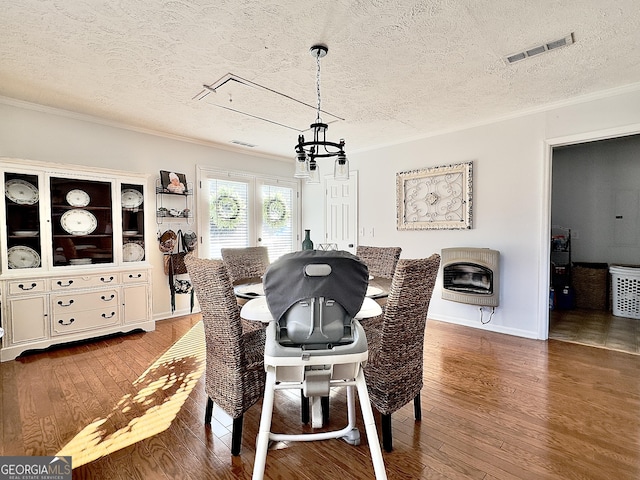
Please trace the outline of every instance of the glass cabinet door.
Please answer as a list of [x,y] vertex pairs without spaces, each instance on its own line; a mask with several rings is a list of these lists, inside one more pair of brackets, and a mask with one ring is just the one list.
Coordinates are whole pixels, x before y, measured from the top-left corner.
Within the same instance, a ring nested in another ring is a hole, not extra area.
[[113,263],[114,259],[113,252],[112,189],[112,182],[86,180],[73,178],[51,177],[50,182],[51,208],[51,223],[53,242],[53,266]]
[[144,197],[143,186],[138,184],[130,184],[122,183],[121,188],[122,228],[123,242],[123,262],[130,262],[143,261],[145,257],[144,234]]
[[40,187],[38,175],[5,172],[4,178],[7,237],[7,253],[8,269],[36,268],[41,266],[41,254],[40,207]]

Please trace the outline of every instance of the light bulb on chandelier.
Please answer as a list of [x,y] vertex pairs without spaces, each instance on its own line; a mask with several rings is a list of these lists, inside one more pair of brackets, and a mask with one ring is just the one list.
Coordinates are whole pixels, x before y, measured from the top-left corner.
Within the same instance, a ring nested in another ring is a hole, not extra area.
[[321,115],[320,72],[320,59],[327,54],[329,48],[325,45],[313,45],[310,50],[311,54],[316,58],[317,70],[316,80],[317,92],[317,114],[315,122],[309,126],[313,134],[313,140],[305,141],[304,135],[299,135],[296,147],[296,165],[294,177],[307,179],[307,183],[320,183],[319,169],[316,158],[324,158],[337,157],[334,166],[334,179],[345,181],[349,179],[349,163],[344,150],[345,141],[341,138],[338,143],[327,141],[326,136],[328,125],[322,122]]

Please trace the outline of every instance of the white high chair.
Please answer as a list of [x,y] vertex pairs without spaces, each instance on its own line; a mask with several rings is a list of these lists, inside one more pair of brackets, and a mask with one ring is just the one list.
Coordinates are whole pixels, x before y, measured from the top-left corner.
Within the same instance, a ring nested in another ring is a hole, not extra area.
[[[311,441],[341,438],[353,445],[360,445],[360,434],[355,425],[356,420],[354,387],[358,393],[376,480],[383,480],[387,477],[363,371],[368,355],[366,337],[357,317],[379,315],[382,309],[370,299],[377,308],[362,309],[368,282],[368,268],[356,257],[345,251],[302,251],[283,256],[269,267],[264,277],[266,300],[272,320],[267,327],[264,359],[266,382],[252,480],[263,480],[269,441]],[[326,432],[294,434],[274,433],[270,431],[276,389],[299,389],[312,400],[313,428],[322,423],[321,397],[328,397],[331,388],[347,387],[348,424],[343,428]]]

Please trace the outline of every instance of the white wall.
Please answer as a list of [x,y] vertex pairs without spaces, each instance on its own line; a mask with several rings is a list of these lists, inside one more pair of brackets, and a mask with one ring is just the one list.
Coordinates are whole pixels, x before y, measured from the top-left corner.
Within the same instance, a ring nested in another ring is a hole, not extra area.
[[[548,330],[548,240],[550,220],[550,145],[605,136],[610,132],[637,131],[640,127],[640,92],[636,90],[542,112],[366,152],[349,154],[352,169],[359,173],[359,227],[366,232],[359,239],[360,244],[403,247],[402,258],[425,257],[446,247],[464,246],[493,248],[501,252],[501,285],[500,304],[491,322],[485,326],[480,323],[478,307],[455,303],[440,299],[441,278],[437,283],[430,307],[429,318],[533,338],[546,338]],[[461,231],[444,230],[396,231],[396,208],[395,181],[397,172],[464,162],[473,161],[473,229]],[[305,186],[303,194],[304,210],[304,228],[311,228],[313,237],[323,238],[323,212],[316,207],[323,204],[323,188]],[[368,235],[372,228],[375,236]]]
[[[290,176],[292,169],[291,163],[225,150],[211,146],[178,140],[97,123],[89,119],[13,101],[0,101],[0,157],[10,157],[49,162],[100,167],[149,174],[149,192],[154,192],[156,178],[161,170],[175,170],[186,174],[187,180],[196,181],[196,165],[205,165],[237,171],[247,171],[262,174]],[[171,317],[168,283],[162,267],[162,254],[153,243],[148,249],[153,270],[153,314],[156,319]],[[188,295],[177,295],[175,315],[189,313]],[[157,230],[152,208],[146,218],[146,228],[153,239]]]

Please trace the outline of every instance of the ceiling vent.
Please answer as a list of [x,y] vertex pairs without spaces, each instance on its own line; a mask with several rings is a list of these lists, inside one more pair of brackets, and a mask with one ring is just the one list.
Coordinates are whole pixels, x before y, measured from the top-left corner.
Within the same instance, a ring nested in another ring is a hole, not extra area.
[[257,145],[245,142],[238,140],[232,140],[230,143],[236,144],[242,146],[250,148],[255,148]]
[[511,54],[503,57],[506,64],[512,64],[525,59],[562,47],[570,45],[574,43],[574,34],[570,33],[562,38],[531,47],[523,51]]

